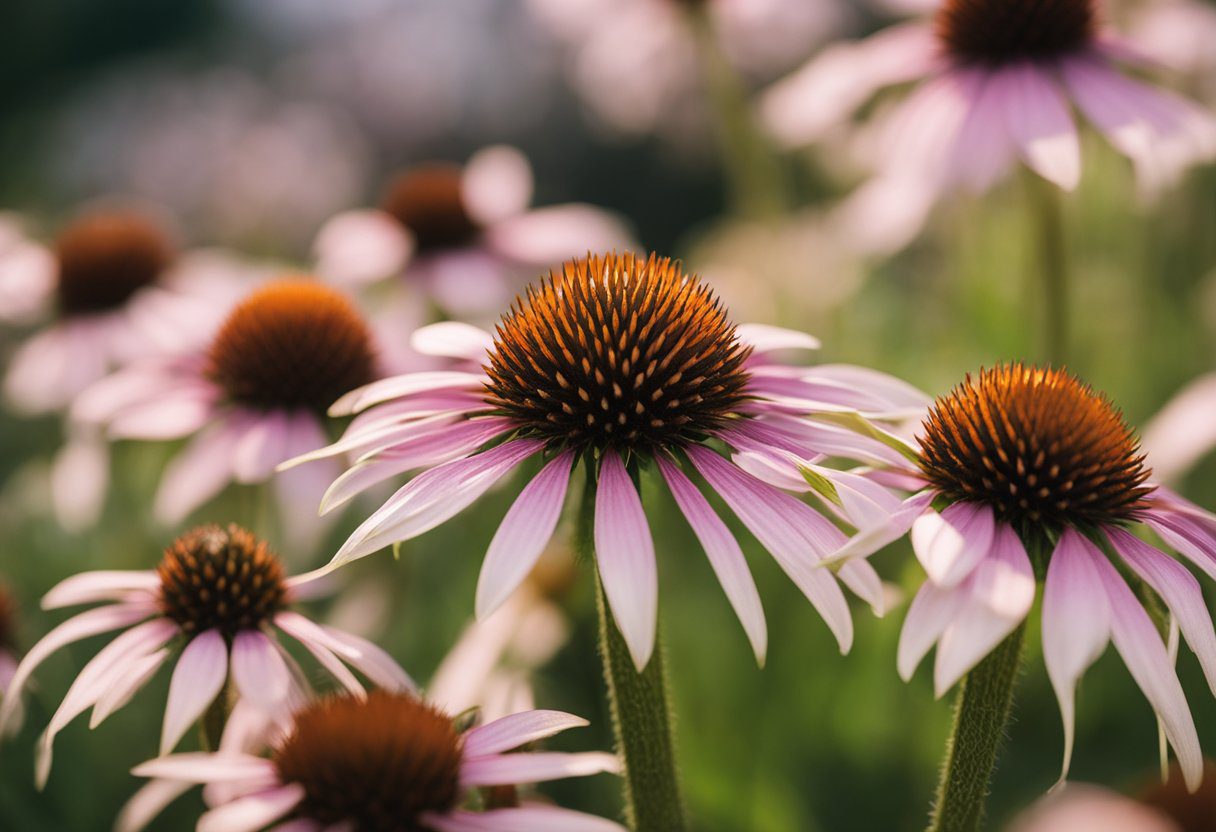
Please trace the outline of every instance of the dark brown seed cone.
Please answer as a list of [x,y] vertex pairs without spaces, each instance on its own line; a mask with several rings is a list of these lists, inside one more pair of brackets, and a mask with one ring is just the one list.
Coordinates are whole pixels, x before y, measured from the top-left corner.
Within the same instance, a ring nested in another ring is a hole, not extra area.
[[254,292],[233,311],[216,336],[209,351],[207,373],[237,403],[265,409],[308,408],[322,413],[345,393],[374,379],[375,358],[371,333],[358,311],[342,294],[323,285],[302,279],[276,282]]
[[66,227],[55,241],[57,268],[57,300],[60,313],[67,315],[98,313],[120,307],[139,290],[156,282],[174,259],[174,249],[166,233],[147,217],[131,212],[99,212],[82,217]]
[[382,197],[381,208],[395,218],[412,233],[418,251],[425,252],[468,245],[476,238],[481,229],[467,212],[462,193],[462,169],[455,164],[431,163],[403,172],[391,181]]
[[487,402],[519,424],[523,433],[541,438],[554,447],[609,449],[646,454],[692,442],[725,425],[744,399],[748,376],[743,366],[751,350],[741,345],[721,303],[699,279],[685,275],[671,259],[610,254],[571,262],[529,290],[499,324],[488,370]]
[[1049,58],[1083,49],[1094,36],[1097,26],[1097,16],[1094,0],[946,0],[937,12],[936,29],[939,38],[952,55],[966,60],[995,64],[1021,59]]
[[981,371],[976,379],[970,376],[948,395],[938,399],[922,427],[922,467],[929,480],[947,499],[987,503],[1010,522],[1054,526],[1089,526],[1133,520],[1150,488],[1143,485],[1150,475],[1132,432],[1109,400],[1064,371],[1033,368],[1017,363]]
[[167,548],[158,569],[161,585],[161,606],[165,615],[177,623],[185,634],[191,637],[214,627],[229,639],[239,631],[258,627],[284,608],[286,593],[284,571],[280,562],[264,542],[234,523],[224,528],[214,525],[199,527],[185,533]]
[[429,832],[418,820],[426,812],[447,812],[456,806],[461,794],[459,779],[461,756],[461,741],[449,717],[409,695],[374,691],[364,701],[346,695],[313,703],[295,716],[295,730],[276,750],[272,758],[283,782],[301,784],[306,796],[295,814],[325,824],[349,822],[360,832]]

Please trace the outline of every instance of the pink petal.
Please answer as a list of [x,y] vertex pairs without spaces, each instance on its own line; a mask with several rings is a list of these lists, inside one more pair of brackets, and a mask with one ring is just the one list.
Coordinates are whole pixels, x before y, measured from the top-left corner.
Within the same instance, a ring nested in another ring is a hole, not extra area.
[[749,323],[736,326],[736,335],[742,344],[752,347],[754,354],[785,350],[818,350],[822,344],[818,339],[803,332],[765,324]]
[[255,832],[290,813],[305,797],[304,787],[295,782],[233,801],[203,814],[198,821],[197,832]]
[[178,384],[168,389],[162,389],[156,397],[127,407],[117,413],[108,421],[107,434],[114,439],[171,440],[188,436],[203,427],[215,414],[218,391],[213,385],[200,383],[191,385]]
[[449,371],[433,371],[406,374],[377,381],[346,394],[333,404],[329,410],[330,416],[344,416],[359,412],[379,403],[421,393],[445,390],[480,390],[485,381],[484,374]]
[[1216,410],[1216,373],[1206,375],[1192,382],[1166,405],[1149,423],[1143,431],[1142,446],[1147,452],[1155,479],[1166,482],[1181,476],[1205,455],[1216,448],[1216,420],[1210,417]]
[[690,446],[687,452],[693,464],[745,525],[769,552],[822,616],[837,639],[843,653],[848,651],[852,640],[852,622],[845,598],[830,571],[820,567],[814,546],[792,520],[790,515],[791,503],[810,509],[792,497],[748,475],[713,451],[699,446]]
[[137,591],[155,592],[160,586],[160,578],[155,571],[133,571],[97,571],[80,573],[65,579],[50,590],[42,599],[41,606],[46,610],[107,600],[120,600]]
[[999,71],[982,73],[970,110],[956,137],[952,155],[957,163],[946,173],[949,179],[958,181],[975,193],[983,193],[1008,171],[1014,158],[1015,146],[1010,130],[1006,126],[1006,112],[1009,103],[1008,84],[1003,82],[1004,77]]
[[284,705],[290,692],[291,678],[289,670],[279,650],[264,633],[254,630],[245,630],[237,633],[233,640],[231,654],[231,668],[232,676],[240,695],[268,713],[273,713]]
[[554,533],[564,505],[574,455],[573,451],[565,451],[546,465],[524,488],[498,528],[490,544],[481,569],[476,594],[476,616],[483,620],[502,604],[515,590],[533,568]]
[[1216,632],[1198,580],[1182,565],[1169,556],[1123,529],[1113,527],[1105,530],[1109,540],[1129,567],[1160,596],[1178,622],[1182,633],[1200,661],[1211,688],[1216,694]]
[[380,688],[391,691],[417,692],[417,687],[413,681],[393,658],[383,649],[369,641],[358,636],[325,626],[325,633],[341,646],[357,652],[357,656],[337,651],[353,666]]
[[441,832],[627,832],[623,826],[607,819],[557,807],[545,806],[528,806],[477,812],[456,811],[443,815],[427,815],[422,819],[426,826]]
[[155,608],[149,604],[126,603],[92,609],[71,618],[57,626],[31,648],[19,665],[0,706],[0,735],[4,734],[15,712],[26,682],[34,670],[50,655],[63,647],[82,639],[131,625],[155,613]]
[[235,782],[246,781],[270,784],[275,782],[278,776],[274,764],[270,760],[246,754],[227,753],[191,752],[160,757],[141,764],[132,769],[132,774],[138,777],[156,778],[203,784],[221,782]]
[[533,187],[532,170],[527,158],[517,149],[503,144],[481,149],[469,159],[462,174],[461,196],[466,208],[479,224],[486,225],[522,213],[531,202]]
[[1193,513],[1166,509],[1154,509],[1145,513],[1144,521],[1171,546],[1211,577],[1216,580],[1216,524],[1208,522]]
[[241,483],[248,484],[264,482],[273,474],[277,465],[289,457],[287,446],[289,435],[289,415],[286,411],[270,410],[255,421],[236,445],[233,453],[232,466],[234,478]]
[[900,676],[906,681],[910,680],[916,668],[953,620],[965,602],[965,590],[961,588],[944,589],[927,580],[915,596],[906,616],[900,637],[897,654],[897,668]]
[[1021,541],[1011,527],[1000,523],[996,529],[991,551],[977,566],[959,589],[964,595],[965,600],[942,635],[937,650],[935,668],[935,685],[937,696],[941,696],[1009,635],[1027,616],[1035,598],[1036,584],[1032,566]]
[[485,360],[494,343],[493,335],[481,328],[457,321],[444,321],[419,328],[412,333],[410,340],[412,347],[418,352],[428,355],[481,362]]
[[219,693],[227,677],[228,652],[224,637],[216,630],[212,629],[199,634],[191,639],[181,654],[172,676],[164,717],[160,753],[165,756],[175,747],[190,726],[199,719]]
[[917,518],[911,529],[911,538],[914,550],[930,579],[943,588],[956,587],[986,555],[992,543],[994,532],[994,518],[991,509],[986,506],[974,503],[958,502],[949,506],[940,513],[928,512]]
[[1072,529],[1064,532],[1051,557],[1044,588],[1042,611],[1043,652],[1048,674],[1059,701],[1065,736],[1064,756],[1061,780],[1066,779],[1070,764],[1074,739],[1076,683],[1085,670],[1100,656],[1110,639],[1112,611],[1094,562],[1104,559],[1100,552],[1092,551],[1093,545]]
[[66,531],[79,532],[95,526],[104,508],[110,480],[110,459],[108,443],[102,438],[90,434],[74,436],[54,455],[51,471],[51,495],[56,518]]
[[759,664],[764,665],[767,643],[767,632],[764,614],[759,595],[743,554],[735,538],[701,493],[674,463],[662,456],[655,458],[672,494],[705,551],[710,563],[747,635]]
[[1138,600],[1112,565],[1096,551],[1092,561],[1108,597],[1111,611],[1111,638],[1136,682],[1152,705],[1176,754],[1189,790],[1193,792],[1197,790],[1203,777],[1204,763],[1191,713],[1171,660],[1159,634]]
[[342,284],[364,285],[392,276],[403,269],[411,253],[412,243],[396,220],[379,210],[353,210],[338,214],[327,221],[318,233],[314,246],[317,273]]
[[193,783],[165,780],[151,780],[138,790],[121,809],[114,826],[114,832],[141,832],[150,823],[169,805],[192,788]]
[[483,756],[465,760],[461,769],[461,783],[470,786],[522,785],[563,778],[587,776],[605,772],[614,773],[620,771],[620,763],[616,755],[600,752],[562,753],[558,752],[518,752],[507,754]]
[[484,725],[473,728],[465,734],[464,752],[467,757],[477,757],[505,752],[573,728],[585,727],[590,724],[584,719],[564,712],[546,710],[535,710],[504,717]]
[[1020,148],[1023,157],[1030,168],[1067,191],[1074,190],[1080,180],[1081,165],[1079,140],[1066,100],[1054,81],[1031,63],[1023,62],[997,71],[993,81],[1003,85],[1007,129]]
[[356,659],[363,655],[361,651],[332,636],[327,628],[317,624],[297,612],[287,610],[277,614],[274,619],[275,625],[302,643],[312,642],[346,658]]
[[657,569],[653,544],[640,498],[619,456],[613,451],[606,451],[602,459],[597,485],[594,538],[597,564],[607,601],[639,673],[645,668],[653,651],[657,622]]
[[542,267],[585,255],[589,251],[625,250],[631,247],[631,236],[622,221],[604,209],[584,204],[565,204],[536,209],[494,224],[486,232],[489,247],[498,254],[516,262]]
[[840,548],[824,559],[824,565],[830,565],[858,557],[867,557],[907,534],[917,518],[927,511],[936,495],[934,491],[925,490],[907,499],[887,518],[886,522],[861,530]]
[[232,480],[232,453],[248,424],[241,417],[229,416],[196,436],[167,466],[157,492],[153,510],[157,518],[166,525],[177,525],[196,509],[217,495]]
[[132,662],[130,668],[121,673],[111,673],[108,678],[109,686],[106,691],[97,701],[90,716],[89,727],[94,729],[113,713],[127,704],[139,690],[151,680],[170,654],[170,649],[164,648],[154,653],[140,657]]

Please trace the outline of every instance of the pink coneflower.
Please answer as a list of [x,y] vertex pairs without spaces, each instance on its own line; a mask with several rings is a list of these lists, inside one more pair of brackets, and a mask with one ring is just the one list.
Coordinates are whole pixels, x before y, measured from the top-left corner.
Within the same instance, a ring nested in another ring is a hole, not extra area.
[[345,212],[331,219],[319,233],[315,246],[320,273],[339,281],[366,283],[401,274],[406,283],[446,310],[470,315],[500,309],[518,291],[518,277],[593,249],[608,249],[628,244],[629,236],[620,221],[605,211],[580,203],[529,209],[533,187],[531,167],[524,156],[513,148],[498,146],[479,151],[464,166],[439,162],[420,164],[399,173],[386,186],[378,209]]
[[[1034,171],[1067,191],[1077,186],[1081,171],[1080,145],[1071,110],[1072,103],[1135,166],[1143,191],[1153,191],[1176,178],[1191,165],[1216,156],[1216,119],[1185,99],[1127,76],[1118,64],[1146,65],[1135,47],[1103,29],[1097,0],[943,0],[932,19],[895,26],[855,43],[832,47],[768,92],[762,102],[762,114],[774,134],[791,146],[818,140],[882,88],[916,81],[919,86],[885,116],[868,157],[880,175],[851,202],[875,224],[874,210],[883,209],[883,221],[913,226],[936,194],[958,185],[983,191],[1008,172],[1019,158]],[[911,236],[883,230],[884,239]]]
[[290,608],[312,585],[310,577],[288,578],[278,558],[265,543],[236,525],[199,527],[182,535],[167,548],[157,570],[87,572],[64,580],[42,599],[45,609],[103,601],[111,602],[66,620],[35,645],[18,667],[0,710],[0,734],[15,714],[23,688],[33,671],[53,652],[81,639],[129,627],[83,667],[38,743],[36,780],[43,785],[50,772],[54,736],[74,718],[92,707],[91,725],[96,725],[127,702],[169,658],[174,642],[184,645],[173,672],[163,723],[161,754],[169,752],[214,701],[230,678],[240,696],[266,713],[281,710],[306,692],[307,682],[273,634],[282,632],[299,642],[348,690],[361,696],[365,690],[345,665],[354,667],[379,686],[394,690],[411,689],[411,680],[384,651],[362,638],[314,623]]
[[528,711],[459,733],[450,716],[413,696],[377,691],[364,698],[341,696],[319,700],[296,712],[291,728],[272,744],[269,758],[236,752],[171,755],[137,766],[133,773],[169,781],[200,783],[222,791],[217,804],[199,819],[198,832],[253,832],[270,826],[308,832],[332,829],[407,830],[414,832],[511,832],[550,829],[566,832],[623,832],[622,826],[603,818],[541,804],[475,810],[465,807],[474,791],[617,771],[617,760],[612,754],[513,751],[568,729],[587,725],[585,720],[557,711]]
[[[203,350],[135,364],[98,383],[78,399],[72,413],[81,422],[107,425],[110,437],[156,440],[194,437],[165,472],[155,502],[154,512],[164,523],[176,524],[232,482],[261,484],[270,480],[278,463],[329,442],[323,427],[324,410],[341,395],[378,377],[379,347],[360,312],[346,296],[320,283],[301,278],[274,282],[257,289],[234,308]],[[273,480],[282,510],[297,530],[315,516],[314,504],[336,472],[332,466],[310,466]]]
[[[544,466],[525,488],[495,534],[483,566],[475,603],[479,618],[491,614],[525,578],[550,539],[560,517],[572,468],[581,457],[595,479],[595,548],[605,594],[637,667],[645,667],[652,651],[657,617],[657,576],[653,544],[633,476],[642,465],[656,469],[697,534],[761,661],[766,649],[766,629],[757,591],[735,538],[685,471],[697,471],[768,549],[826,619],[844,651],[851,643],[852,623],[844,596],[832,572],[814,568],[820,556],[844,542],[843,533],[817,511],[774,485],[809,492],[801,467],[826,455],[880,460],[895,453],[879,442],[802,417],[813,411],[889,413],[924,407],[921,394],[879,373],[847,366],[795,367],[776,362],[774,351],[817,346],[810,336],[766,327],[735,327],[711,290],[667,259],[611,255],[570,262],[530,289],[495,331],[438,346],[486,364],[483,371],[408,374],[375,383],[342,397],[330,413],[360,413],[338,443],[302,459],[352,452],[360,455],[356,464],[332,485],[322,508],[327,511],[376,483],[409,471],[425,469],[360,526],[335,555],[331,568],[424,533],[457,514],[528,458],[542,458]],[[881,605],[878,575],[859,561],[839,573],[849,587],[875,605]],[[732,461],[715,449],[718,441],[735,453]],[[851,494],[853,487],[840,478],[839,491]],[[824,469],[819,480],[845,475]]]
[[1161,597],[1216,690],[1216,634],[1197,579],[1177,560],[1134,534],[1132,530],[1152,530],[1191,563],[1216,579],[1216,516],[1153,484],[1132,432],[1107,398],[1065,372],[1011,364],[980,372],[937,401],[922,427],[920,468],[905,474],[920,477],[927,487],[911,498],[882,525],[850,542],[843,555],[867,554],[906,532],[928,577],[909,609],[898,649],[899,672],[906,679],[936,643],[934,678],[939,697],[1024,622],[1035,600],[1037,576],[1044,578],[1042,632],[1047,670],[1060,702],[1065,734],[1064,776],[1068,770],[1074,735],[1074,691],[1079,678],[1112,641],[1157,714],[1192,789],[1202,775],[1202,759],[1192,717],[1162,637],[1123,575],[1129,573]]

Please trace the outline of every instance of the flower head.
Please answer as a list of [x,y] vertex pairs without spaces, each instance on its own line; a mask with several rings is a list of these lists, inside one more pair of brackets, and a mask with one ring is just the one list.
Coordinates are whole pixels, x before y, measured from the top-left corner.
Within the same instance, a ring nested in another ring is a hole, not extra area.
[[179,643],[182,649],[173,672],[164,717],[161,753],[169,752],[222,691],[230,678],[240,698],[267,715],[282,712],[309,692],[301,672],[273,635],[281,632],[301,643],[352,695],[365,696],[364,687],[345,666],[349,664],[379,686],[393,691],[413,688],[409,678],[387,654],[362,638],[314,623],[291,609],[312,581],[286,577],[278,559],[260,539],[236,525],[199,527],[185,533],[169,546],[155,571],[81,573],[58,584],[42,601],[46,609],[102,601],[111,602],[64,621],[35,646],[17,668],[0,711],[0,734],[15,715],[22,691],[32,672],[50,653],[86,637],[129,627],[85,665],[50,722],[38,746],[37,777],[42,784],[49,774],[54,736],[77,716],[92,707],[93,726],[123,705],[156,674]]
[[[259,483],[269,481],[277,464],[328,441],[322,425],[323,413],[339,396],[376,378],[381,367],[380,342],[354,303],[338,290],[302,276],[272,281],[249,293],[213,330],[208,341],[191,353],[136,363],[95,384],[76,400],[72,414],[79,423],[105,426],[112,437],[157,440],[194,437],[166,471],[156,500],[155,513],[165,523],[176,524],[232,482]],[[283,511],[293,518],[288,527],[299,532],[301,544],[316,528],[315,512],[300,505],[318,499],[333,472],[316,465],[275,481]]]
[[[377,483],[409,471],[424,469],[357,529],[335,556],[331,568],[418,535],[453,517],[530,456],[544,463],[508,513],[487,552],[477,593],[477,615],[483,619],[503,603],[529,572],[557,528],[575,459],[583,459],[596,487],[594,531],[599,569],[611,608],[639,667],[651,657],[657,612],[657,578],[653,544],[633,476],[653,465],[692,525],[762,660],[767,638],[759,597],[735,538],[685,471],[692,469],[706,480],[774,556],[828,621],[843,650],[852,642],[851,618],[834,574],[811,567],[845,539],[834,523],[783,489],[809,493],[812,481],[848,499],[829,507],[859,524],[872,500],[896,500],[877,485],[816,464],[826,455],[868,460],[902,457],[872,429],[870,438],[805,416],[812,412],[894,419],[924,407],[922,394],[873,370],[842,366],[800,367],[779,363],[775,351],[816,347],[810,336],[767,327],[735,327],[709,288],[668,259],[614,254],[571,261],[529,290],[491,334],[465,327],[424,328],[415,337],[416,347],[484,364],[484,371],[417,373],[377,381],[340,399],[331,413],[358,414],[340,441],[296,461],[352,453],[358,461],[331,486],[322,507],[327,511]],[[877,607],[882,604],[878,575],[858,562],[839,573],[846,584]],[[719,443],[734,454],[730,461],[718,451]]]
[[456,829],[513,830],[527,828],[559,828],[573,832],[620,832],[621,827],[607,820],[540,804],[477,812],[463,808],[472,789],[519,785],[562,777],[585,776],[618,769],[615,756],[599,753],[505,752],[587,723],[571,715],[550,711],[527,711],[460,733],[448,715],[412,695],[377,691],[363,697],[340,696],[316,700],[297,711],[283,736],[271,742],[269,759],[241,753],[175,755],[146,763],[134,770],[139,775],[210,784],[246,783],[238,792],[227,792],[199,823],[220,828],[224,819],[254,811],[263,825],[290,816],[302,830],[321,830],[336,825],[374,832],[445,832]]
[[1095,0],[1049,0],[1029,3],[1004,0],[944,0],[937,11],[934,23],[938,40],[950,54],[962,60],[990,64],[999,64],[1024,59],[1038,59],[1059,57],[1085,48],[1097,34],[1097,13]]
[[54,250],[57,263],[56,298],[60,313],[66,315],[97,313],[121,307],[139,290],[157,283],[175,258],[176,252],[166,233],[146,216],[128,211],[88,214],[66,227],[55,241]]
[[429,163],[397,174],[388,184],[381,201],[381,208],[412,234],[416,251],[424,252],[466,246],[474,242],[483,224],[470,214],[464,193],[462,171],[459,165],[444,163]]
[[1185,559],[1216,579],[1216,517],[1156,485],[1123,418],[1107,398],[1065,371],[1010,364],[979,372],[935,403],[924,423],[918,463],[899,472],[925,488],[889,512],[888,521],[856,537],[830,561],[871,553],[910,529],[913,548],[928,577],[908,610],[898,650],[898,668],[906,680],[936,643],[934,681],[940,696],[1021,624],[1034,605],[1037,578],[1042,580],[1043,651],[1049,676],[1059,700],[1065,731],[1064,776],[1068,771],[1074,731],[1074,689],[1080,677],[1112,641],[1159,716],[1191,789],[1197,787],[1203,765],[1192,717],[1162,637],[1124,575],[1129,574],[1158,596],[1174,617],[1216,692],[1216,634],[1198,582],[1182,562],[1131,532],[1150,529]]

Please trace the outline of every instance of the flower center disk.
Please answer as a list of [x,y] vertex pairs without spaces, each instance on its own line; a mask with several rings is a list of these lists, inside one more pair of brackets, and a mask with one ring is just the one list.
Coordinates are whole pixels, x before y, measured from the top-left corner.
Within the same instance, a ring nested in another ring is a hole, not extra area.
[[208,354],[207,374],[234,402],[262,409],[310,409],[321,413],[343,394],[374,379],[375,361],[370,330],[356,309],[343,295],[321,284],[300,280],[276,282],[256,291],[235,308],[217,334]]
[[60,313],[67,315],[97,313],[119,308],[139,290],[156,282],[174,259],[174,249],[164,231],[149,219],[134,213],[111,212],[92,214],[78,219],[61,232],[54,245],[57,265],[56,295]]
[[930,481],[947,499],[987,503],[1003,518],[1017,524],[1084,527],[1133,520],[1150,488],[1143,485],[1150,475],[1135,439],[1119,412],[1108,399],[1066,372],[1014,364],[981,371],[937,401],[923,425],[922,468]]
[[306,794],[296,814],[324,825],[350,822],[359,832],[425,832],[419,818],[427,812],[444,813],[455,807],[460,797],[459,775],[461,758],[460,738],[450,718],[410,695],[374,691],[364,700],[346,696],[323,699],[296,714],[294,731],[277,749],[272,758],[283,783],[300,783]]
[[648,454],[693,442],[726,425],[744,399],[748,376],[743,366],[751,350],[741,345],[720,301],[696,277],[685,276],[670,259],[615,254],[571,262],[527,290],[527,294],[499,324],[488,370],[486,402],[518,423],[522,433],[542,438],[554,447],[608,448]]
[[939,39],[950,53],[959,58],[983,63],[998,64],[1020,59],[1051,58],[1081,49],[1091,41],[1097,26],[1097,16],[1094,0],[945,0],[937,13],[936,28]]
[[177,623],[188,637],[214,628],[230,638],[240,631],[256,628],[285,607],[285,576],[281,563],[265,543],[241,527],[208,525],[188,531],[171,544],[164,554],[158,569],[161,585],[161,605],[165,615]]
[[461,247],[471,244],[481,231],[480,226],[469,216],[462,193],[462,172],[460,166],[438,163],[420,166],[400,174],[389,183],[380,206],[412,233],[418,251],[425,252]]

